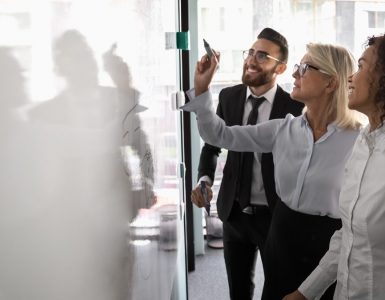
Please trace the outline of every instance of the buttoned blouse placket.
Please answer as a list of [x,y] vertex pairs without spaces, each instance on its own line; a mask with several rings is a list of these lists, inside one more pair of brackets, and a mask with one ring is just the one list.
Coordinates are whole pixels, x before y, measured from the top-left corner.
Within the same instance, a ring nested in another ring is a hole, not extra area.
[[313,147],[314,145],[313,140],[313,136],[312,131],[308,125],[308,123],[305,117],[303,117],[302,122],[302,126],[305,126],[306,134],[306,139],[308,146],[307,154],[301,167],[299,171],[296,186],[295,193],[293,199],[293,205],[298,208],[299,206],[299,202],[300,196],[304,182],[305,178],[310,162],[313,151]]
[[313,155],[314,147],[318,144],[327,140],[327,138],[335,132],[335,126],[331,124],[328,126],[327,131],[320,139],[314,142],[313,132],[305,116],[303,116],[302,122],[302,126],[305,126],[306,130],[306,138],[308,145],[308,149],[307,154],[301,167],[298,176],[296,187],[293,204],[298,208],[301,206],[299,202],[306,175],[307,171],[308,171],[312,156]]
[[353,218],[354,210],[356,206],[359,196],[361,188],[362,179],[367,166],[369,160],[373,150],[369,148],[373,146],[368,142],[370,138],[364,132],[359,138],[359,146],[361,151],[356,152],[361,156],[365,154],[365,157],[358,158],[352,157],[351,161],[354,161],[354,171],[350,170],[350,174],[354,174],[354,176],[359,178],[359,183],[355,187],[354,197],[351,199],[348,211],[348,217],[346,236],[346,240],[345,244],[347,245],[345,253],[342,253],[344,259],[341,263],[345,264],[342,269],[346,269],[346,272],[343,272],[343,282],[342,286],[343,288],[342,295],[346,295],[348,300],[349,294],[349,260],[353,245]]

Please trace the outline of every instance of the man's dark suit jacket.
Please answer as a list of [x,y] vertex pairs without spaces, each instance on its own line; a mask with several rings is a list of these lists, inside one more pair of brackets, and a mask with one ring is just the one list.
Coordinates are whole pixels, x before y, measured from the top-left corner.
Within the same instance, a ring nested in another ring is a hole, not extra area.
[[[241,152],[228,151],[226,163],[223,172],[223,176],[217,200],[217,207],[219,218],[223,221],[227,220],[232,209],[236,197],[237,187],[237,183],[239,176],[241,156]],[[242,84],[223,89],[219,95],[219,103],[217,109],[217,115],[223,119],[228,126],[237,125],[242,125],[242,121],[244,112],[247,87]],[[280,86],[278,86],[269,119],[274,119],[283,118],[289,113],[297,116],[301,114],[303,108],[303,104],[291,99],[289,94],[283,90]],[[279,198],[275,190],[274,169],[272,153],[263,153],[261,160],[261,165],[264,187],[269,207],[272,211],[277,200]],[[210,145],[206,143],[202,149],[198,170],[198,179],[205,175],[210,177],[214,182],[215,171],[218,157],[222,149]]]

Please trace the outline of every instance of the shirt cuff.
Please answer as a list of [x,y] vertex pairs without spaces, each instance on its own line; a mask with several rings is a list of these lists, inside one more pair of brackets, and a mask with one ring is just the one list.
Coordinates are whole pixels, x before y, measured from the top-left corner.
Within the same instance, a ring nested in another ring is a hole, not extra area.
[[203,93],[196,97],[195,96],[195,89],[191,89],[186,92],[187,95],[190,100],[188,103],[180,107],[181,110],[190,112],[194,112],[198,115],[196,116],[203,122],[212,120],[211,119],[210,115],[211,117],[212,111],[212,105],[213,105],[211,92],[207,91]]
[[326,289],[337,279],[330,276],[326,270],[322,269],[319,265],[306,279],[300,286],[298,289],[308,300],[317,300],[321,298]]
[[199,179],[197,183],[197,185],[199,185],[201,181],[205,181],[206,182],[211,186],[212,186],[213,182],[209,176],[205,175],[200,178]]

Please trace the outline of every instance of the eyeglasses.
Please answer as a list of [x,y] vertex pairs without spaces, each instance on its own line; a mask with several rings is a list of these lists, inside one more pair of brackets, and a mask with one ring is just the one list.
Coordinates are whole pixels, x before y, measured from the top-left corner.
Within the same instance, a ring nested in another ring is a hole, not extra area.
[[244,60],[248,59],[250,57],[254,57],[259,64],[263,64],[263,63],[267,62],[268,59],[271,59],[276,61],[280,63],[284,63],[284,62],[274,57],[263,51],[255,51],[254,49],[250,49],[248,50],[244,50],[243,52],[243,56]]
[[293,70],[293,74],[295,74],[298,70],[300,77],[303,77],[308,69],[310,68],[319,71],[321,73],[329,75],[331,75],[327,73],[327,72],[320,69],[319,68],[306,63],[301,63],[300,65],[296,64],[294,66]]

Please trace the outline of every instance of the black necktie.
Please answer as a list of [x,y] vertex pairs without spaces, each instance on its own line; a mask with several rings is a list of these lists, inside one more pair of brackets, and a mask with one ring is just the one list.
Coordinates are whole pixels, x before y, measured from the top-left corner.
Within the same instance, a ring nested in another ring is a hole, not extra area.
[[[254,158],[254,152],[245,152],[241,154],[241,160],[238,189],[238,200],[240,205],[242,209],[250,204],[250,199],[251,185],[253,164]],[[257,121],[258,117],[258,109],[261,104],[267,99],[263,97],[259,98],[255,98],[251,96],[248,98],[251,99],[253,107],[249,115],[247,122],[248,125],[255,125]]]

